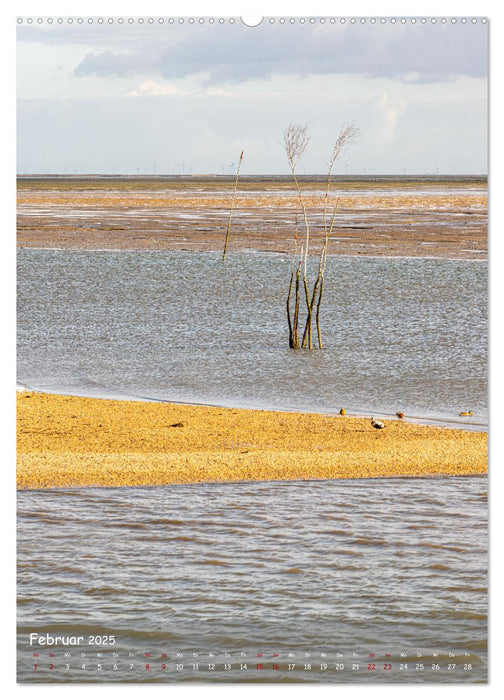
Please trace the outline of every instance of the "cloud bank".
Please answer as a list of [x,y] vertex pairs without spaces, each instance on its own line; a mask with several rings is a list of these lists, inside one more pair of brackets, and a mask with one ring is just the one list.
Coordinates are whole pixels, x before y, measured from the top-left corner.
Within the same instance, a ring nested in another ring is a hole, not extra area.
[[116,25],[104,27],[82,26],[21,27],[19,37],[23,41],[44,41],[50,43],[83,43],[93,47],[74,71],[77,76],[121,77],[142,76],[157,76],[170,80],[201,74],[204,84],[240,83],[256,79],[268,79],[271,75],[358,74],[368,77],[401,79],[406,82],[442,82],[452,80],[458,76],[483,77],[487,75],[488,26],[480,22],[476,24],[372,24],[271,24],[263,22],[259,27],[249,28],[240,23],[220,25]]

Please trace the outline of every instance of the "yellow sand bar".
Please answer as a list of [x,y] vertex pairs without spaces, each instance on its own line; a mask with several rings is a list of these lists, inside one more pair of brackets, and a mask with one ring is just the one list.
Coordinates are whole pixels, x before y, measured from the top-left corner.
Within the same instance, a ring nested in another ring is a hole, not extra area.
[[230,481],[245,481],[482,474],[487,472],[487,433],[415,425],[399,420],[385,420],[386,429],[375,430],[368,419],[305,413],[291,413],[74,397],[28,392],[18,392],[18,487],[22,489],[82,486],[121,486]]

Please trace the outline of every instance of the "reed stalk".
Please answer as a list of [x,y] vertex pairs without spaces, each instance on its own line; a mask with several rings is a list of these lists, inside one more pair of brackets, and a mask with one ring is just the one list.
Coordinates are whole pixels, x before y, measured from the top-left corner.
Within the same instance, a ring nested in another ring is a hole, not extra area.
[[223,255],[222,260],[225,262],[228,245],[230,233],[232,216],[234,208],[239,177],[241,165],[243,160],[244,152],[242,149],[239,160],[237,168],[232,199],[231,202],[228,221],[227,228],[224,245]]

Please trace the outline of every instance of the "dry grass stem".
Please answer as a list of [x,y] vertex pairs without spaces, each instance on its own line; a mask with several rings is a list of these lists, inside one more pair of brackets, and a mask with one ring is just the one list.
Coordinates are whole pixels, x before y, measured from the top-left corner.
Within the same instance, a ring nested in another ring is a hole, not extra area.
[[242,149],[238,164],[236,174],[233,193],[230,209],[225,240],[224,247],[223,256],[222,260],[225,261],[227,251],[230,232],[232,215],[234,209],[237,189],[240,171],[241,165],[243,160],[244,152]]

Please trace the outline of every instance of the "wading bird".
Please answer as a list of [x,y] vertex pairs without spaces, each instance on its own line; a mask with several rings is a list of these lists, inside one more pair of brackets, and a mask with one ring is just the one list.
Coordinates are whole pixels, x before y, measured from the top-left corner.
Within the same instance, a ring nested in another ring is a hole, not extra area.
[[385,424],[383,422],[374,420],[374,417],[371,417],[371,426],[377,429],[381,429],[385,428]]
[[344,407],[342,407],[339,413],[340,413],[340,415],[344,416],[346,415],[346,411]]
[[405,414],[402,412],[396,412],[396,414],[395,415],[400,419],[404,418]]

